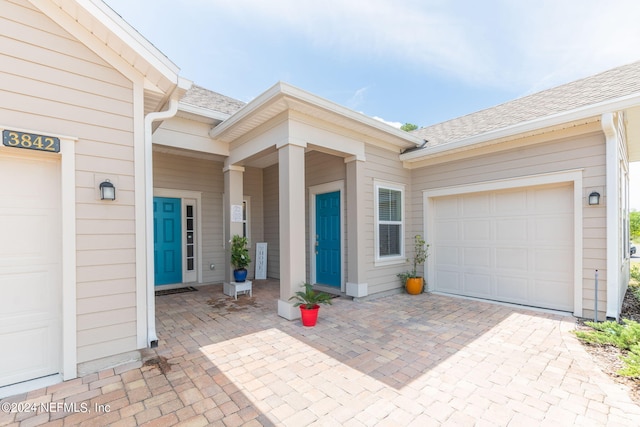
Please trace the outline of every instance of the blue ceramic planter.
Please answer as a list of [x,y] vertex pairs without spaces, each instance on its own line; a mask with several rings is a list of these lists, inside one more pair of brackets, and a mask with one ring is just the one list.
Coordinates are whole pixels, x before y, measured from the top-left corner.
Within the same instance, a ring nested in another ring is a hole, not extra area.
[[247,275],[248,271],[244,268],[240,269],[236,269],[233,271],[235,283],[236,282],[238,283],[245,282]]

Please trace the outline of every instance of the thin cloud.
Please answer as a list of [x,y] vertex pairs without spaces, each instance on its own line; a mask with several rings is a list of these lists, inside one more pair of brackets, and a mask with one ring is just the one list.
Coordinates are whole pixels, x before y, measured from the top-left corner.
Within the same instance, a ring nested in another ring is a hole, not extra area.
[[348,107],[355,110],[364,103],[366,94],[369,89],[368,87],[362,87],[364,88],[357,89],[353,95],[347,100],[346,105]]
[[352,56],[355,61],[364,59],[396,62],[424,73],[439,73],[476,85],[486,85],[504,88],[520,87],[526,92],[571,80],[577,75],[585,75],[640,58],[640,43],[629,43],[630,40],[640,40],[640,5],[634,0],[610,0],[605,7],[600,0],[573,0],[569,1],[541,0],[530,5],[504,0],[457,2],[402,0],[364,0],[356,1],[328,0],[321,2],[306,0],[238,0],[231,2],[220,0],[200,1],[202,5],[207,5],[215,17],[229,13],[234,16],[233,25],[258,28],[262,34],[285,38],[303,38],[315,48],[339,52],[344,57]]

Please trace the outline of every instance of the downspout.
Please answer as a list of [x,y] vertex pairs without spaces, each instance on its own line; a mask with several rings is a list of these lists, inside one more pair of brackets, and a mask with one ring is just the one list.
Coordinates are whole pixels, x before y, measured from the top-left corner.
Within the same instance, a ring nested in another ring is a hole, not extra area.
[[153,193],[154,189],[153,178],[152,125],[155,121],[167,119],[173,117],[177,113],[178,105],[178,100],[171,98],[167,110],[159,112],[153,112],[146,115],[144,122],[145,160],[145,223],[146,245],[147,311],[147,345],[151,348],[157,347],[158,343],[155,320],[154,259],[154,249],[153,206]]
[[619,315],[618,303],[619,299],[619,260],[620,256],[619,251],[619,221],[618,172],[619,168],[618,155],[618,141],[615,121],[613,113],[604,113],[601,118],[602,129],[605,135],[606,157],[606,238],[607,292],[606,317],[618,319]]

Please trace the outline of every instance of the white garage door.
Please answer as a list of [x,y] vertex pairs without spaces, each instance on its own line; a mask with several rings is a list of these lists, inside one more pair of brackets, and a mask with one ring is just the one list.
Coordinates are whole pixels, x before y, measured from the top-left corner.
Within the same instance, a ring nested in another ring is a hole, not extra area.
[[433,247],[431,251],[434,264],[434,289],[443,292],[573,312],[573,267],[574,263],[573,200],[573,185],[555,185],[441,197],[433,199],[434,213]]
[[59,372],[61,332],[60,310],[61,304],[61,269],[60,166],[58,162],[37,155],[31,157],[14,157],[13,152],[19,149],[0,149],[0,360],[0,386],[37,378]]

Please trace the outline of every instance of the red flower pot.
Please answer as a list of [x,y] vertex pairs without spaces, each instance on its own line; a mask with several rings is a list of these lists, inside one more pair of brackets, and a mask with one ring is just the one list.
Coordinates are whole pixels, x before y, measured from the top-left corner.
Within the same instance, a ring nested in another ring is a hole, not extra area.
[[303,326],[315,326],[317,321],[318,313],[319,309],[319,305],[316,305],[312,308],[308,309],[303,305],[299,305],[300,309],[302,322]]

